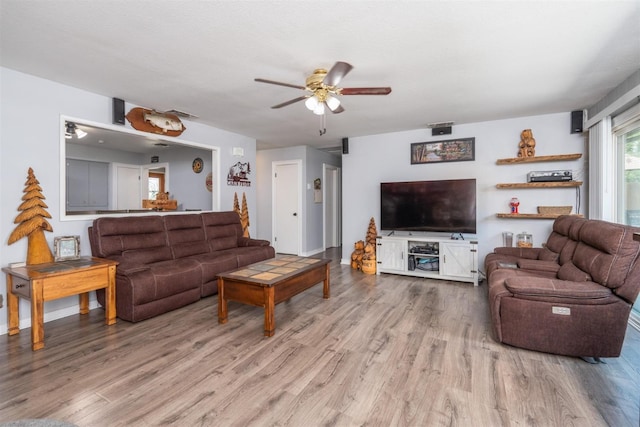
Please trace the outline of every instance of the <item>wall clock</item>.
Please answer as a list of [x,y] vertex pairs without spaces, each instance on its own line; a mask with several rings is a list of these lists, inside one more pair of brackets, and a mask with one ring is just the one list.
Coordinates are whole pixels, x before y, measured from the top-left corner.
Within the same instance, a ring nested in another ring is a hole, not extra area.
[[192,164],[192,168],[195,173],[200,173],[203,169],[203,161],[202,159],[198,157],[199,158],[194,159]]

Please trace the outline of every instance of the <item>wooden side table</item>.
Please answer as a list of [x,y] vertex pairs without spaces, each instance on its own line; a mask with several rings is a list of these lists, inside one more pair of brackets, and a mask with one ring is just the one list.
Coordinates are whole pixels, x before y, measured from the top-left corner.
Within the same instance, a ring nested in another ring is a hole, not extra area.
[[31,301],[31,328],[32,350],[38,350],[44,347],[44,329],[43,324],[44,302],[74,295],[79,295],[80,314],[87,314],[89,310],[89,291],[105,288],[105,323],[110,326],[116,322],[115,288],[115,273],[118,262],[105,259],[89,257],[83,257],[78,259],[10,268],[6,267],[1,269],[6,275],[7,293],[8,335],[14,335],[19,333],[19,298],[24,298]]

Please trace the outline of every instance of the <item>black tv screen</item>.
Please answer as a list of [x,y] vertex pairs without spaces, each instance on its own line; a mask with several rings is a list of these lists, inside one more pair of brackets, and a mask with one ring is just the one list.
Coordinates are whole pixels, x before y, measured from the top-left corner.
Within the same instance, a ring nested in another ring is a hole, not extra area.
[[463,233],[476,233],[476,179],[461,179],[459,180],[443,180],[381,183],[381,230],[400,231],[417,231]]

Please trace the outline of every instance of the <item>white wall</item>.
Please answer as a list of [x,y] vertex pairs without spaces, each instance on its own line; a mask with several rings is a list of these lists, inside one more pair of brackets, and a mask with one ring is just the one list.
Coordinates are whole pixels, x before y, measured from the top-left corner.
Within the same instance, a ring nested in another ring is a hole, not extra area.
[[[60,203],[60,116],[64,115],[111,125],[112,119],[112,101],[110,97],[99,95],[0,67],[0,194],[2,201],[0,208],[0,265],[4,266],[11,262],[25,261],[28,239],[22,239],[11,246],[7,246],[8,237],[15,226],[13,222],[18,213],[17,208],[21,201],[28,168],[32,167],[43,191],[51,218],[50,222],[55,232],[45,234],[51,246],[55,235],[81,235],[81,255],[90,255],[87,232],[90,221],[83,220],[59,221]],[[239,159],[232,156],[232,146],[245,148],[243,161],[255,162],[255,139],[221,130],[201,123],[185,121],[186,131],[180,136],[181,140],[192,141],[220,148],[220,176],[214,178],[214,185],[220,183],[220,210],[232,210],[234,192],[246,193],[250,215],[256,207],[256,195],[255,176],[249,176],[252,182],[250,187],[226,186],[226,174],[229,167]],[[77,313],[77,296],[45,303],[45,321]],[[20,307],[21,328],[30,327],[30,311],[28,302],[21,300]],[[6,304],[0,310],[0,334],[5,334],[7,330]],[[6,281],[0,280],[0,293],[6,294]],[[97,306],[92,295],[91,307]],[[205,174],[201,174],[204,187]]]
[[[501,232],[510,230],[515,235],[523,231],[532,232],[535,246],[540,246],[551,232],[552,220],[529,220],[503,219],[496,218],[496,212],[509,212],[509,200],[515,196],[520,199],[520,213],[535,213],[538,205],[573,205],[575,214],[575,189],[496,189],[496,183],[526,182],[527,172],[534,170],[571,169],[575,180],[585,181],[581,189],[582,196],[580,212],[585,213],[587,193],[587,165],[585,136],[580,134],[570,134],[570,113],[555,114],[453,126],[452,135],[432,137],[430,129],[425,129],[361,137],[350,138],[349,154],[343,155],[343,245],[342,262],[347,263],[353,250],[353,243],[365,238],[370,218],[374,217],[379,228],[380,193],[380,182],[473,178],[477,179],[477,236],[479,243],[479,260],[482,266],[484,258],[493,248],[502,244]],[[467,137],[475,137],[475,161],[410,165],[410,143],[443,140]],[[510,165],[496,165],[496,159],[516,157],[522,129],[531,129],[536,140],[536,156],[583,152],[583,157],[577,161],[520,164]]]

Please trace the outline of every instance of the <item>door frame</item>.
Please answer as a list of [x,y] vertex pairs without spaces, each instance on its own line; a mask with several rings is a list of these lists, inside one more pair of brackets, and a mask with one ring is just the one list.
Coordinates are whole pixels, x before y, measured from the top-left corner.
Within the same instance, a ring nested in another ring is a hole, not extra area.
[[297,248],[297,255],[302,254],[302,226],[303,222],[306,217],[306,214],[303,210],[303,194],[302,189],[303,185],[302,174],[302,160],[298,159],[293,160],[275,161],[272,162],[272,170],[271,174],[272,182],[272,209],[271,216],[272,220],[271,235],[271,241],[275,243],[276,231],[276,210],[277,202],[276,197],[277,191],[275,191],[277,186],[276,177],[276,170],[278,166],[292,165],[296,166],[297,170],[298,189],[297,187],[298,199],[297,213],[298,220],[297,227],[298,241],[296,246]]
[[[341,247],[342,243],[342,221],[341,186],[341,179],[342,179],[340,167],[324,163],[323,164],[323,180],[324,184],[322,189],[324,202],[322,211],[323,227],[323,250],[327,250],[327,242],[326,238],[327,230],[327,205],[326,201],[332,196],[336,215],[334,225],[336,229],[337,239],[336,244]],[[327,184],[328,182],[327,177],[329,173],[333,173],[334,170],[336,174],[335,187],[335,191],[329,191]]]

